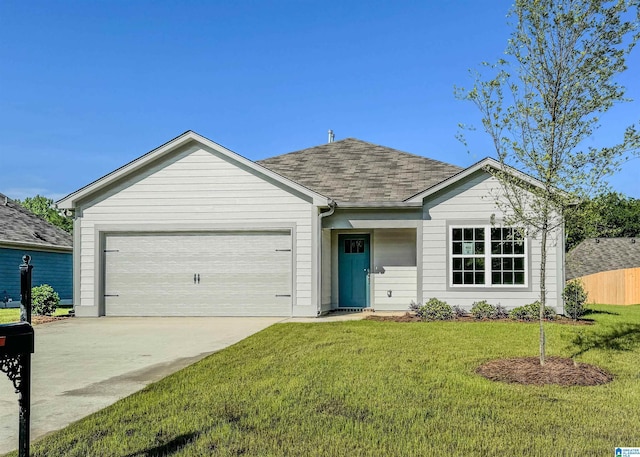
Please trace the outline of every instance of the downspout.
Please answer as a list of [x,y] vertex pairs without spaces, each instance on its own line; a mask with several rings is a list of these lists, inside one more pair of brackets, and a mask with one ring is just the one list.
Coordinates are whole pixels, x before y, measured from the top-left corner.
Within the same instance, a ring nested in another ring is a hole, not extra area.
[[318,303],[317,316],[321,315],[322,303],[322,242],[322,223],[323,219],[330,216],[334,214],[337,205],[335,201],[331,199],[328,199],[327,203],[329,207],[327,211],[319,213],[318,220],[319,218],[318,227],[318,250],[317,255],[318,263],[317,261],[318,269],[317,283],[318,285]]

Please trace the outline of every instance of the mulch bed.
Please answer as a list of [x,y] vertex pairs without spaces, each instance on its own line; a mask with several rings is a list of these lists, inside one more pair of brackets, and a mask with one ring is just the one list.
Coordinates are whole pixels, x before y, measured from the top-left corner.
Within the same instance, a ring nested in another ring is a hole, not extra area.
[[476,373],[492,381],[530,385],[545,385],[552,384],[564,386],[592,386],[604,384],[613,381],[613,376],[601,368],[589,364],[575,363],[571,358],[553,357],[546,358],[545,363],[542,367],[538,357],[519,358],[492,360],[482,365],[476,369]]
[[[401,315],[378,315],[373,313],[364,318],[367,320],[396,322],[423,322],[416,314],[408,312]],[[466,322],[510,322],[533,323],[539,323],[538,320],[525,321],[523,320],[514,320],[509,318],[497,319],[477,319],[472,316],[468,315],[467,316],[455,317],[451,321]],[[558,316],[552,320],[545,320],[545,322],[572,325],[592,325],[593,321],[583,319],[575,320],[562,316]]]
[[422,322],[422,320],[416,315],[408,312],[402,315],[381,315],[371,314],[367,315],[364,319],[369,320],[379,321],[400,322]]
[[53,322],[70,318],[72,316],[47,316],[35,315],[36,314],[32,315],[32,324],[35,325]]

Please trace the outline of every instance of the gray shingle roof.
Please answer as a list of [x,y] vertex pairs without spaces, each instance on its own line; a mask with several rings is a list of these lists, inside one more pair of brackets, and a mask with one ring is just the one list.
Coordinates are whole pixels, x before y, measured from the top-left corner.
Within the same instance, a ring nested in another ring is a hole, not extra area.
[[596,239],[588,239],[583,241],[579,244],[566,255],[566,278],[571,279],[606,271],[640,267],[640,238],[600,238]]
[[342,140],[258,161],[257,163],[322,195],[344,202],[400,202],[444,180],[461,171],[460,167],[352,138]]
[[26,243],[51,247],[51,246],[68,248],[72,247],[72,236],[68,233],[37,216],[2,194],[0,194],[0,243],[6,244],[17,243]]

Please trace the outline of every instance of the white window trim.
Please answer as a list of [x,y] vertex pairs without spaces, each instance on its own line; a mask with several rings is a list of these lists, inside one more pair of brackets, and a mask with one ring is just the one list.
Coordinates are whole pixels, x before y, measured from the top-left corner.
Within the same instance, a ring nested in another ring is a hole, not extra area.
[[[491,265],[491,261],[493,257],[507,257],[512,258],[521,257],[521,254],[503,254],[492,256],[491,251],[491,228],[517,228],[510,226],[496,226],[481,224],[456,224],[449,226],[448,246],[447,247],[449,261],[448,266],[449,287],[456,289],[487,288],[505,289],[506,288],[516,288],[523,289],[529,287],[529,250],[526,234],[524,238],[524,284],[492,284]],[[461,257],[484,257],[485,261],[485,284],[453,284],[453,259]],[[459,255],[454,256],[453,251],[453,229],[476,229],[480,228],[484,229],[485,233],[484,239],[485,247],[483,255],[474,254],[469,256]]]

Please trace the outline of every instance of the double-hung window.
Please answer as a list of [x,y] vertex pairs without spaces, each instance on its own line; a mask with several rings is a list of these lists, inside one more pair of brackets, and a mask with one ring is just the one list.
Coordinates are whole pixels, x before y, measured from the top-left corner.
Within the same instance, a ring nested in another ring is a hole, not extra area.
[[527,286],[527,247],[523,229],[513,227],[468,226],[450,226],[450,286],[455,287],[488,287],[495,286],[499,287],[508,286],[522,287]]

